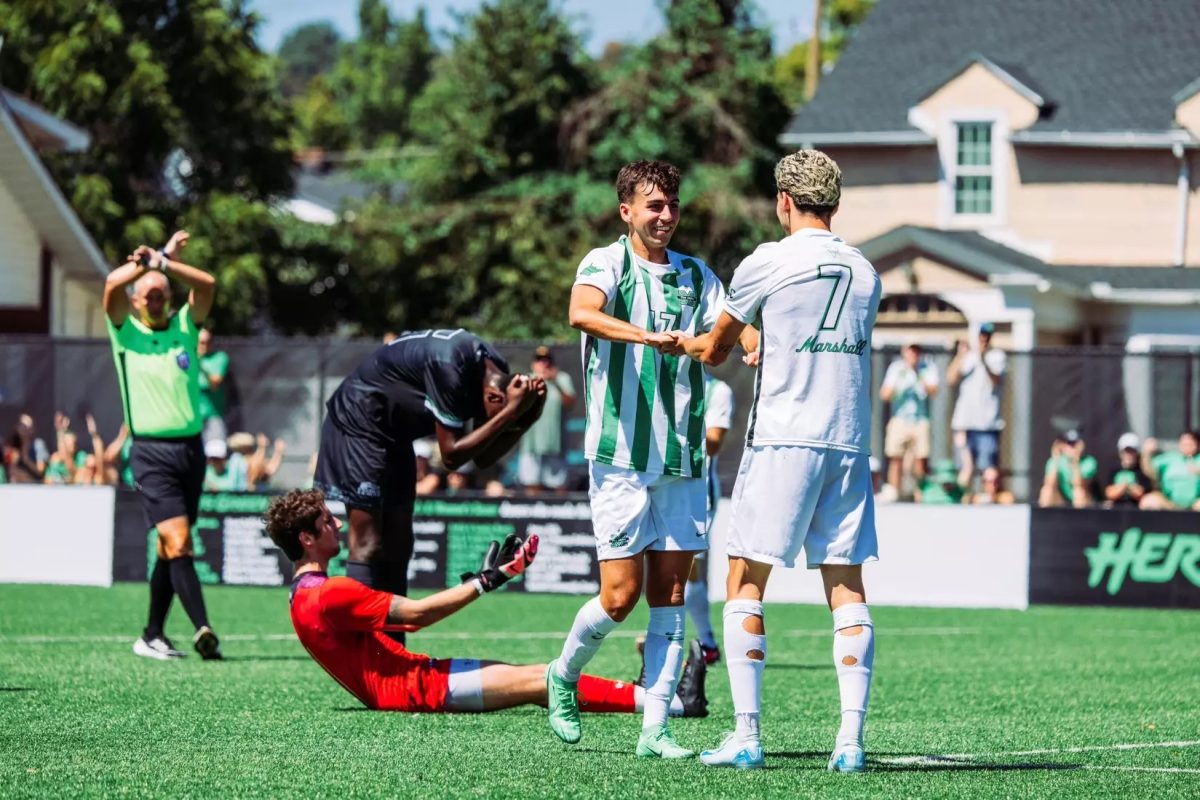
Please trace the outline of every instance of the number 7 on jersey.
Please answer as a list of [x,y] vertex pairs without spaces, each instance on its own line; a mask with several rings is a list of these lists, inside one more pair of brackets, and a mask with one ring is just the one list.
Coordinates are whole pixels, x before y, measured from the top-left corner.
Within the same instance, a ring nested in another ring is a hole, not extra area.
[[852,271],[848,266],[837,264],[824,264],[818,266],[818,279],[833,281],[830,297],[823,315],[819,330],[836,330],[852,285]]

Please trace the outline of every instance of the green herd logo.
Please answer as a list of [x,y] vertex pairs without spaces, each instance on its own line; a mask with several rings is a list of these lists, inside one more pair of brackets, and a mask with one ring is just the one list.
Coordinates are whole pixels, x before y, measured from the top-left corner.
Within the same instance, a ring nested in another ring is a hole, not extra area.
[[610,537],[609,546],[612,548],[618,548],[626,546],[629,542],[630,538],[627,532],[620,532]]
[[602,273],[604,270],[600,266],[590,265],[581,270],[579,274],[582,276],[588,276]]
[[690,287],[682,287],[678,289],[678,298],[681,306],[685,306],[694,307],[698,306],[698,298],[695,290]]
[[1088,579],[1089,588],[1097,588],[1108,571],[1106,590],[1109,595],[1116,595],[1121,589],[1127,577],[1142,583],[1165,583],[1170,581],[1180,572],[1195,586],[1200,587],[1200,534],[1144,533],[1135,526],[1120,534],[1109,532],[1100,533],[1097,547],[1084,548],[1090,569]]

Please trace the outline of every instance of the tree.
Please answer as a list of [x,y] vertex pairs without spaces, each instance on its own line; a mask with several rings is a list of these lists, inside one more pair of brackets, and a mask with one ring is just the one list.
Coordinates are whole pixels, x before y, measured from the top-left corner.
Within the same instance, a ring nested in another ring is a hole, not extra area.
[[[823,69],[828,70],[833,66],[856,29],[874,6],[876,0],[827,0],[822,12],[824,20],[821,41],[821,60]],[[810,39],[795,45],[776,59],[774,63],[774,78],[777,89],[790,108],[796,108],[804,103],[804,89],[807,71],[807,54]]]
[[[255,218],[265,203],[291,190],[288,110],[276,93],[272,63],[254,44],[255,18],[240,1],[194,0],[184,3],[126,0],[81,4],[67,0],[45,0],[36,3],[0,1],[0,35],[5,36],[0,82],[88,130],[93,140],[87,152],[50,157],[47,164],[107,257],[115,263],[139,243],[162,244],[171,230],[191,213],[220,206],[225,219]],[[247,272],[240,247],[234,251],[225,231],[215,227],[211,237],[193,237],[191,252],[209,257],[200,264],[216,271],[222,285],[224,271]],[[249,321],[230,316],[230,325],[243,327]]]
[[428,29],[424,8],[411,20],[399,23],[392,19],[384,0],[361,0],[359,9],[360,39],[344,46],[331,76],[329,85],[333,96],[340,98],[351,142],[354,146],[366,148],[396,145],[409,137],[409,120],[413,103],[430,79],[432,64],[437,53]]
[[412,123],[413,143],[421,148],[421,158],[414,158],[406,174],[417,194],[435,199],[460,197],[492,188],[520,176],[561,167],[558,139],[559,115],[564,108],[588,95],[594,84],[577,38],[547,0],[497,0],[462,21],[463,30],[454,36],[452,49],[437,65],[436,75],[415,103]]
[[280,64],[280,88],[285,97],[294,97],[304,93],[313,79],[329,73],[336,64],[341,46],[341,38],[337,30],[329,22],[315,22],[302,25],[288,33],[281,42],[277,54]]

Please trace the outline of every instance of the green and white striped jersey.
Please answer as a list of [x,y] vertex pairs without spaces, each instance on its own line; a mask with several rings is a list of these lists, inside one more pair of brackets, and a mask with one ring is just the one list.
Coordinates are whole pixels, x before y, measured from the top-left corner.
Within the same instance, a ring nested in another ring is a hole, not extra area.
[[[585,456],[590,460],[635,471],[698,478],[704,477],[705,441],[704,371],[700,363],[685,357],[665,356],[651,347],[610,341],[584,335],[582,343],[586,408]],[[624,235],[616,243],[590,251],[578,268],[575,284],[597,287],[607,295],[606,314],[650,331],[680,330],[694,336],[712,328],[720,311],[724,290],[717,276],[699,259],[668,250],[668,264],[656,264],[636,257]]]

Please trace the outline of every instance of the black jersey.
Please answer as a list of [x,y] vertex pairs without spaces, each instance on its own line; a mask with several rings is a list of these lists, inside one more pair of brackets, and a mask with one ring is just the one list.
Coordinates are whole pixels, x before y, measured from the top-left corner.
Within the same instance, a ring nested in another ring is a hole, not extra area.
[[366,358],[342,383],[327,403],[330,419],[345,432],[388,442],[410,440],[430,435],[434,432],[436,420],[446,427],[461,429],[473,421],[480,424],[484,420],[483,392],[484,362],[489,359],[501,370],[508,372],[507,363],[490,344],[465,329],[407,331]]

